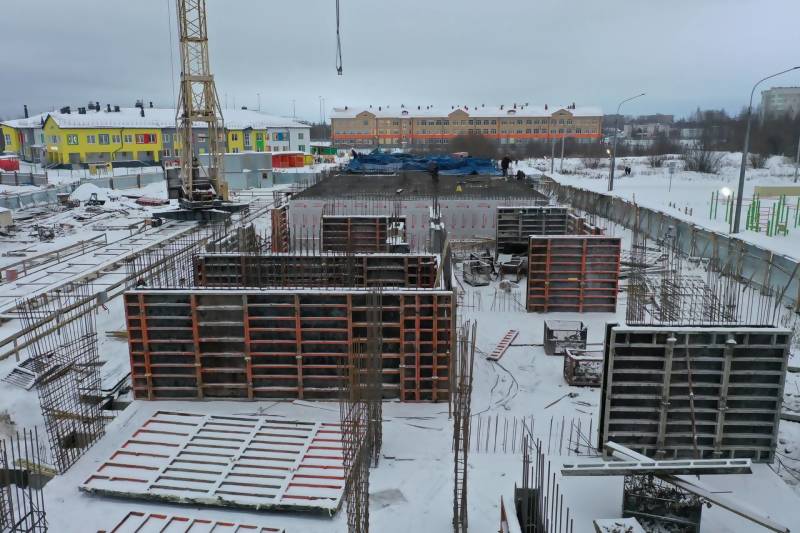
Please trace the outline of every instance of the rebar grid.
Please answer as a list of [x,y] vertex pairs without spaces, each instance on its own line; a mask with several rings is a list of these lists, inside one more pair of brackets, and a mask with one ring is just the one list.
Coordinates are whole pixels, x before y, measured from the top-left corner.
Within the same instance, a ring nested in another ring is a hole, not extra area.
[[468,321],[459,327],[457,334],[455,361],[454,367],[456,372],[455,380],[457,384],[454,390],[453,401],[453,443],[454,465],[453,520],[453,527],[454,533],[465,533],[468,529],[468,481],[467,474],[468,456],[470,444],[471,399],[477,323]]
[[0,442],[0,533],[46,533],[47,525],[43,492],[41,490],[45,482],[45,473],[43,465],[42,448],[39,442],[37,429],[26,430]]
[[[757,290],[735,276],[732,265],[702,265],[700,261],[685,255],[674,244],[674,237],[669,233],[651,246],[641,232],[634,231],[634,238],[628,261],[629,270],[627,292],[626,324],[646,326],[720,326],[751,325],[770,326],[776,323],[779,310],[772,290]],[[705,276],[693,273],[689,266],[705,269]]]
[[382,300],[380,290],[373,290],[367,295],[366,338],[354,340],[348,353],[347,364],[339,366],[341,388],[339,398],[345,477],[345,497],[347,501],[348,532],[353,533],[369,533],[369,465],[377,466],[382,443],[382,381],[381,374],[382,334],[381,330]]
[[90,296],[94,293],[88,283],[81,283],[64,292],[59,291],[22,301],[18,304],[29,347],[30,357],[34,359],[43,376],[36,386],[52,452],[59,472],[65,472],[105,431],[100,405],[102,399],[98,352],[93,300]]

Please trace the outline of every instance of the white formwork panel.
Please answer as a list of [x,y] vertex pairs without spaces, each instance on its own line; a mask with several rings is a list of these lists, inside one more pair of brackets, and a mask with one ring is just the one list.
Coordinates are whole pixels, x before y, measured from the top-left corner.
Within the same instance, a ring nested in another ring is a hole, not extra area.
[[102,530],[97,533],[283,533],[284,530],[259,526],[248,525],[219,521],[213,519],[193,518],[152,513],[131,512],[111,530]]
[[336,424],[280,420],[251,416],[221,416],[159,411],[150,417],[79,489],[87,492],[113,496],[180,503],[256,509],[325,511],[333,515],[340,505],[344,488],[344,473],[340,426]]

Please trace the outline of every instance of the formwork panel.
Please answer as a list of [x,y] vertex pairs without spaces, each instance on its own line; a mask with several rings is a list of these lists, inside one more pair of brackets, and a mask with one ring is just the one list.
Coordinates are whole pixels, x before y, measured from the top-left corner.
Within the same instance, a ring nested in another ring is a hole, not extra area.
[[108,532],[113,533],[241,533],[245,532],[252,533],[284,533],[283,529],[241,524],[206,518],[197,518],[146,512],[131,511]]
[[355,215],[323,215],[321,225],[322,232],[321,237],[321,251],[380,253],[390,251],[390,236],[389,227],[394,218],[387,216]]
[[791,333],[787,330],[772,328],[707,328],[631,327],[615,326],[608,329],[603,385],[600,444],[613,441],[653,458],[666,459],[695,458],[748,458],[754,461],[771,462],[775,450]]
[[[367,291],[355,289],[342,289],[325,291],[231,289],[227,290],[136,290],[125,294],[134,398],[151,400],[220,398],[235,399],[337,399],[339,387],[338,368],[354,345],[367,341]],[[382,320],[384,397],[411,401],[444,401],[449,397],[449,366],[455,308],[452,291],[398,290],[382,292]]]
[[79,487],[81,491],[112,496],[193,505],[221,506],[265,510],[317,511],[331,513],[338,509],[345,488],[341,432],[339,424],[278,420],[254,416],[220,416],[160,411],[155,413]]
[[615,312],[617,302],[621,252],[621,239],[596,235],[533,236],[529,239],[529,252],[527,308],[528,312]]
[[324,253],[316,255],[275,254],[263,255],[233,254],[210,254],[194,256],[195,286],[203,287],[375,287],[434,288],[439,264],[438,256],[432,255],[404,254],[342,254]]
[[290,233],[288,218],[288,210],[289,206],[288,203],[271,210],[271,250],[274,252],[289,252]]
[[565,206],[498,206],[496,216],[496,244],[498,253],[525,253],[528,248],[530,235],[550,236],[573,235],[603,235],[603,230],[591,224],[584,218],[577,215],[569,208]]

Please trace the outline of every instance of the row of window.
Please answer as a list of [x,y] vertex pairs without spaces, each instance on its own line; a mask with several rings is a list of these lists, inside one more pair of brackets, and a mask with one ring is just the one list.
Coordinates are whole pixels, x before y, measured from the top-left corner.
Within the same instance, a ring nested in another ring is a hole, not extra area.
[[[280,141],[285,140],[286,134],[283,132],[272,132],[272,141]],[[249,145],[251,142],[251,133],[243,133],[243,139],[244,143]],[[263,133],[257,132],[255,136],[257,142],[264,141],[264,137]],[[231,135],[231,141],[239,141],[239,134],[234,131]],[[296,137],[300,140],[304,139],[304,132],[299,132]],[[267,138],[269,138],[269,134],[267,134]]]
[[[125,144],[131,144],[135,141],[136,144],[156,144],[158,141],[158,134],[119,135],[103,134],[91,134],[86,136],[86,143],[92,145],[97,144],[101,145],[120,144],[123,139]],[[79,136],[76,134],[68,134],[66,137],[67,145],[79,145]],[[56,135],[49,136],[50,144],[60,144],[60,137]]]
[[[451,134],[463,135],[468,134],[473,134],[496,135],[499,131],[495,128],[484,128],[480,129],[470,128],[448,131],[423,129],[416,133],[424,135]],[[597,129],[569,128],[554,128],[549,130],[549,134],[592,134],[597,133]],[[520,128],[515,130],[503,129],[499,130],[501,134],[548,134],[548,128]],[[372,135],[372,132],[358,131],[337,131],[336,133],[340,135]],[[386,130],[379,130],[379,135],[398,135],[397,132]]]

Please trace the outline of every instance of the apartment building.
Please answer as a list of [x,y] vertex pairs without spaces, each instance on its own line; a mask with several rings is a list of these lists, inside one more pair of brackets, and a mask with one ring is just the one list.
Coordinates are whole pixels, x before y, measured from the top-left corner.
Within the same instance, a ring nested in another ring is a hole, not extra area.
[[[177,160],[182,144],[176,128],[176,113],[174,109],[149,107],[142,105],[132,108],[123,108],[108,105],[103,109],[98,102],[86,107],[64,107],[60,111],[0,123],[4,140],[8,139],[6,151],[19,154],[25,161],[44,162],[51,165],[130,164],[154,165],[166,160]],[[264,152],[299,151],[310,153],[310,126],[289,119],[268,115],[252,110],[225,110],[225,150],[232,153],[249,151]],[[194,132],[196,156],[207,152],[207,131],[199,126]]]
[[761,119],[770,118],[780,118],[788,115],[794,119],[800,112],[800,87],[775,87],[762,91],[761,114]]
[[575,139],[581,142],[595,142],[600,140],[602,135],[602,111],[595,107],[561,106],[539,106],[513,104],[509,106],[489,107],[454,106],[444,110],[432,106],[396,107],[383,106],[363,108],[356,108],[348,106],[334,108],[331,115],[332,131],[332,141],[337,145],[364,147],[406,147],[416,145],[446,144],[454,137],[462,135],[479,134],[503,144],[511,144],[567,138]]

